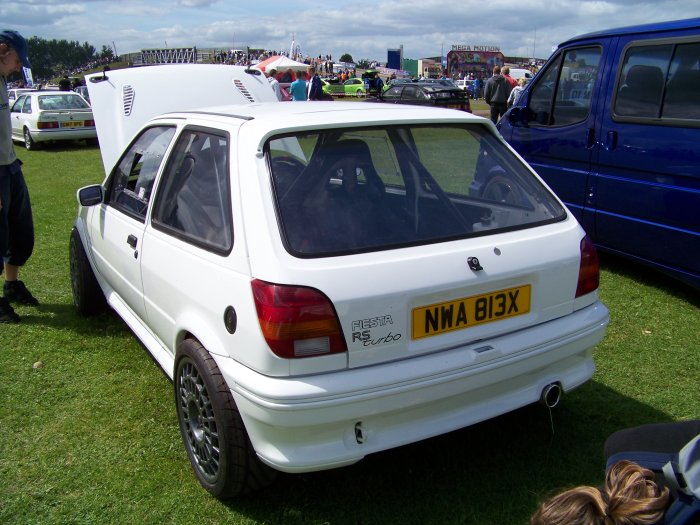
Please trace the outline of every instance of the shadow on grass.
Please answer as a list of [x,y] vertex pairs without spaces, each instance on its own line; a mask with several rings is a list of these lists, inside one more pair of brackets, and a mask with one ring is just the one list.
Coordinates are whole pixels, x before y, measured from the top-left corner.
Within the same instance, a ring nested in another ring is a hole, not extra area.
[[700,308],[700,291],[685,283],[660,271],[623,257],[605,252],[599,252],[600,265],[602,270],[618,275],[622,276],[635,282],[642,283],[647,286],[653,287],[695,306]]
[[581,484],[600,485],[604,471],[603,445],[605,440],[615,430],[645,423],[670,421],[668,416],[593,381],[564,397],[561,404],[550,413],[546,407],[536,405],[439,437],[370,456],[355,465],[341,469],[300,475],[282,475],[270,489],[251,498],[232,501],[228,507],[261,523],[350,523],[354,524],[387,523],[464,523],[493,524],[527,523],[538,502],[565,487]]
[[42,303],[35,307],[15,306],[15,310],[21,317],[21,322],[16,326],[36,326],[54,329],[70,329],[81,335],[92,336],[129,334],[131,329],[110,309],[98,315],[87,317],[79,316],[73,304],[57,303]]

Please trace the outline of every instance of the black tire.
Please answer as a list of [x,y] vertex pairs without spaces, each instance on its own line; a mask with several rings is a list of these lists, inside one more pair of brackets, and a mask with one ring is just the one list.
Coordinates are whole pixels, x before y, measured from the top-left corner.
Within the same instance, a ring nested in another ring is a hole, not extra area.
[[23,132],[25,148],[28,150],[33,150],[37,149],[37,145],[35,141],[34,141],[28,128],[24,128]]
[[177,348],[174,381],[175,400],[181,435],[192,467],[201,485],[216,498],[223,500],[255,491],[272,483],[276,476],[276,471],[261,462],[256,455],[228,386],[212,357],[200,343],[193,339],[185,339]]
[[74,227],[71,232],[69,251],[71,284],[74,304],[79,314],[83,316],[89,316],[98,314],[102,312],[106,309],[106,303],[104,295],[96,279],[85,252],[78,230]]

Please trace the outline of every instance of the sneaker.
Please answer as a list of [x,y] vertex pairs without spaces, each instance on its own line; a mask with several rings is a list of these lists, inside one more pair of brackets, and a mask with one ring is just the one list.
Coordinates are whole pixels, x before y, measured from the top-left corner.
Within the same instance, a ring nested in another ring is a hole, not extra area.
[[0,297],[0,323],[16,323],[20,322],[20,315],[16,314],[14,310],[7,300],[3,297]]
[[8,302],[25,305],[36,306],[39,304],[38,300],[31,294],[22,281],[18,280],[16,281],[5,281],[4,286],[4,297]]

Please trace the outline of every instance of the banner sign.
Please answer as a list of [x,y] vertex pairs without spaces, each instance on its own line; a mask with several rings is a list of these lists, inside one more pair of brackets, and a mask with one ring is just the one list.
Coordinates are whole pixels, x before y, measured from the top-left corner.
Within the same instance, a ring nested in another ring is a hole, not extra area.
[[499,52],[501,51],[499,46],[494,46],[472,45],[473,46],[467,45],[452,45],[452,51],[462,51],[485,52]]

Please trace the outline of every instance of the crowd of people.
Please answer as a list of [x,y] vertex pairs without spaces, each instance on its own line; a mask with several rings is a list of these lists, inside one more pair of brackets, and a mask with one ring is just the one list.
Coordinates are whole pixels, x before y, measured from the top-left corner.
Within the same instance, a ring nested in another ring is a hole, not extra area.
[[101,68],[102,68],[120,60],[119,57],[111,55],[106,57],[95,58],[75,68],[68,69],[60,72],[62,76],[71,77],[76,77],[86,72]]

